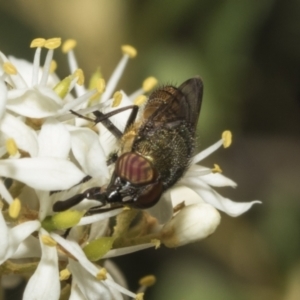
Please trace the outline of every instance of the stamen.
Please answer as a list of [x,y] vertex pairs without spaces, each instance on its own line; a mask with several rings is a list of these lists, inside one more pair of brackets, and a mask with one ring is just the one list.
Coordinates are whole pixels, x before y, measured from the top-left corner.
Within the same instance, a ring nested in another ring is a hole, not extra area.
[[[59,111],[60,114],[62,114],[68,111],[73,109],[84,102],[88,100],[92,97],[98,92],[94,89],[94,90],[89,91],[84,94],[76,99],[70,102],[66,103],[62,109],[60,110]],[[92,111],[90,112],[97,110],[97,107],[93,108],[88,112]],[[82,114],[82,113],[78,111],[78,113]],[[62,120],[61,118],[60,121]],[[64,120],[66,120],[65,118]]]
[[69,279],[69,278],[71,274],[69,270],[68,269],[64,269],[60,271],[60,273],[59,280],[62,281]]
[[148,92],[154,88],[157,84],[158,82],[156,78],[154,77],[149,77],[145,79],[142,85],[142,87],[144,91],[144,92]]
[[156,277],[153,275],[148,275],[146,276],[145,276],[139,280],[139,285],[149,287],[155,284],[156,282]]
[[112,107],[118,107],[120,104],[123,96],[121,92],[118,91],[114,93],[113,98]]
[[138,293],[137,295],[136,293],[136,298],[134,299],[139,300],[143,300],[144,298],[144,293]]
[[97,273],[96,278],[99,280],[106,280],[107,278],[107,270],[104,268],[103,268]]
[[21,210],[21,201],[17,198],[16,197],[10,205],[9,208],[9,216],[14,219],[16,219],[18,217]]
[[122,46],[122,51],[124,55],[113,72],[109,80],[108,81],[106,89],[101,98],[102,103],[106,101],[110,98],[118,83],[122,75],[125,68],[130,57],[134,57],[135,54],[136,56],[136,50],[131,46],[125,45],[127,46]]
[[77,80],[77,84],[81,85],[81,87],[84,83],[84,74],[82,69],[77,69],[74,73],[74,77],[75,75],[78,79]]
[[222,173],[222,170],[218,164],[214,164],[214,168],[211,169],[212,173]]
[[55,72],[57,68],[57,62],[54,60],[52,60],[50,64],[50,71],[49,69],[50,74],[51,74]]
[[14,139],[12,138],[10,138],[6,140],[6,146],[7,152],[8,152],[10,156],[14,156],[18,153],[18,149]]
[[[72,39],[67,39],[69,40],[65,41],[62,47],[62,52],[67,54],[68,62],[70,71],[74,74],[79,68],[78,65],[73,49],[76,47],[77,43],[76,41]],[[85,87],[82,85],[78,85],[80,84],[74,86],[75,90],[77,96],[82,96],[86,91]]]
[[137,54],[137,51],[133,46],[129,45],[124,45],[121,47],[123,54],[124,54],[128,55],[130,58],[134,58]]
[[37,38],[33,40],[32,41],[30,45],[30,48],[44,47],[46,40],[43,38]]
[[157,239],[153,239],[152,241],[151,239],[151,243],[155,245],[155,249],[158,249],[160,247],[161,243],[161,241]]
[[231,145],[232,141],[232,135],[231,131],[227,130],[222,133],[223,145],[224,148],[228,148]]
[[61,43],[61,38],[50,38],[52,39],[47,39],[45,42],[44,47],[47,49],[52,50],[57,48],[60,47]]
[[67,53],[72,50],[77,46],[77,41],[73,39],[69,39],[65,41],[62,46],[62,51],[63,53]]
[[140,106],[146,102],[147,98],[145,95],[141,95],[137,97],[133,102],[134,104]]
[[16,75],[18,73],[16,68],[13,64],[9,62],[5,62],[3,65],[3,68],[6,73],[10,75]]
[[47,81],[50,71],[50,67],[52,59],[53,59],[54,49],[58,48],[61,44],[61,38],[54,38],[46,40],[44,47],[49,50],[48,51],[44,64],[42,77],[40,83],[42,86],[46,85]]
[[56,246],[57,244],[57,242],[51,237],[47,235],[41,235],[41,237],[40,237],[42,242],[46,245],[52,247]]
[[[40,60],[42,48],[40,48],[44,46],[45,40],[43,39],[44,40],[43,42],[41,41],[39,43],[40,46],[37,47],[34,55],[34,58],[32,72],[32,80],[31,85],[34,86],[38,83],[38,75],[40,64]],[[43,40],[42,39],[38,39],[41,40]],[[36,44],[38,44],[37,41]]]
[[223,145],[223,139],[221,139],[215,143],[202,151],[193,157],[191,164],[195,164],[199,162],[214,152],[218,149]]

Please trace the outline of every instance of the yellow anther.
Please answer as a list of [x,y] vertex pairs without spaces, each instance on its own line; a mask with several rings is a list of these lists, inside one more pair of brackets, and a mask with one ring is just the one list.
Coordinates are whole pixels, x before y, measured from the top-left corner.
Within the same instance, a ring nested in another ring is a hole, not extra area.
[[67,280],[70,276],[71,274],[69,270],[68,269],[64,269],[60,271],[60,275],[59,277],[60,281],[62,281]]
[[128,55],[130,58],[134,58],[137,54],[137,50],[132,46],[128,45],[123,45],[121,48],[121,49],[123,53],[124,54]]
[[41,237],[41,241],[44,242],[42,243],[48,246],[53,247],[57,245],[57,243],[53,238],[48,235],[42,235]]
[[103,78],[99,78],[96,82],[96,86],[98,93],[102,94],[105,90],[106,84],[104,79]]
[[136,293],[136,296],[135,300],[143,300],[144,298],[144,293],[138,293],[137,295]]
[[32,41],[30,45],[30,49],[31,48],[43,47],[45,44],[46,40],[43,38],[37,38],[33,40]]
[[51,74],[55,72],[57,68],[57,62],[54,60],[52,60],[50,66],[50,72]]
[[222,133],[223,145],[224,148],[228,148],[231,145],[232,141],[232,135],[231,131],[227,130]]
[[104,268],[103,268],[97,273],[96,278],[99,280],[106,280],[107,278],[107,270]]
[[158,249],[160,247],[161,243],[161,241],[157,239],[153,239],[152,241],[151,239],[151,243],[155,245],[155,249]]
[[155,284],[156,282],[156,277],[153,275],[148,275],[146,276],[145,276],[139,280],[139,285],[149,287]]
[[123,96],[121,92],[118,91],[114,93],[113,98],[112,107],[118,107],[120,104]]
[[143,82],[142,87],[145,92],[149,92],[151,90],[156,86],[158,82],[156,78],[154,77],[150,77],[146,78]]
[[21,210],[21,201],[17,198],[15,198],[13,202],[10,204],[9,209],[9,216],[14,219],[16,219],[18,217]]
[[140,106],[146,102],[147,98],[145,95],[141,95],[139,96],[133,101],[135,105],[136,105]]
[[61,38],[52,38],[47,40],[46,39],[44,46],[45,48],[49,49],[49,50],[58,48],[61,44]]
[[222,170],[218,164],[214,164],[214,168],[211,169],[212,173],[222,173]]
[[18,153],[18,149],[14,139],[12,138],[10,138],[6,140],[6,149],[10,156],[14,156]]
[[60,281],[63,281],[69,279],[69,278],[71,274],[69,270],[68,269],[64,269],[60,271],[60,275],[59,277]]
[[18,73],[16,68],[13,64],[9,62],[5,62],[3,65],[3,68],[6,73],[10,75],[16,75]]
[[75,48],[77,44],[76,40],[72,39],[69,39],[65,41],[62,46],[62,52],[65,53],[66,53]]
[[78,69],[74,72],[74,76],[77,77],[77,84],[82,86],[84,83],[84,74],[82,69]]

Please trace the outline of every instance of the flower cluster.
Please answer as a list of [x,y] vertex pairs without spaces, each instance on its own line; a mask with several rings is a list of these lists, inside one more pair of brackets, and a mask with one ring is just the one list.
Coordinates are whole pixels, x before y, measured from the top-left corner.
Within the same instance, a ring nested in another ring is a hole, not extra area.
[[[70,294],[70,299],[122,299],[122,293],[134,299],[142,299],[142,293],[132,293],[116,282],[112,276],[116,269],[108,263],[103,267],[97,262],[101,259],[122,255],[150,247],[157,247],[161,243],[168,247],[176,247],[202,239],[213,233],[220,221],[219,210],[236,217],[248,210],[257,201],[237,203],[223,197],[214,190],[214,186],[237,186],[234,182],[220,174],[218,166],[211,169],[196,164],[222,146],[227,147],[231,142],[231,133],[225,130],[220,141],[195,156],[188,170],[175,186],[164,194],[156,206],[146,211],[117,209],[90,216],[85,214],[90,208],[100,204],[95,200],[84,200],[71,210],[54,214],[52,208],[56,201],[70,198],[90,187],[103,187],[108,183],[112,170],[106,163],[108,156],[118,148],[118,139],[100,123],[94,126],[92,122],[74,116],[69,110],[85,115],[97,110],[107,113],[119,108],[134,104],[139,105],[147,99],[143,94],[155,87],[156,81],[152,76],[145,80],[141,88],[129,95],[122,91],[116,91],[116,87],[129,59],[136,55],[136,49],[127,45],[122,47],[123,56],[106,85],[99,71],[94,74],[87,89],[84,85],[83,71],[78,68],[73,50],[76,44],[73,40],[66,41],[61,48],[67,55],[71,74],[61,81],[55,73],[56,64],[53,58],[54,50],[62,46],[59,38],[47,39],[36,39],[30,44],[35,50],[33,63],[0,54],[0,193],[1,197],[0,208],[0,259],[2,274],[32,272],[22,299],[58,299],[61,293]],[[127,110],[110,118],[116,127],[123,133],[130,112]],[[45,62],[41,67],[41,51],[47,51]],[[111,229],[109,222],[110,217],[116,217],[116,225]],[[132,221],[139,214],[139,222],[131,226]],[[71,286],[66,282],[72,274]],[[142,292],[150,283],[142,284]],[[93,179],[85,181],[87,175]],[[70,228],[68,235],[62,236]]]

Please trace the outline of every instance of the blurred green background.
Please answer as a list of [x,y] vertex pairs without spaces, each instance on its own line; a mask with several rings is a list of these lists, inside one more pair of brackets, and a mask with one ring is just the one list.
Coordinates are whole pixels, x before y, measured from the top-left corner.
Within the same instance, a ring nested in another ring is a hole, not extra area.
[[[150,1],[126,0],[10,0],[0,2],[0,51],[32,61],[33,52],[28,46],[34,37],[51,37],[74,38],[79,42],[76,52],[79,63],[88,78],[98,65],[107,79],[121,57],[120,44],[133,44],[139,51],[138,56],[129,65],[119,87],[131,94],[148,75],[156,76],[161,84],[168,83],[178,84],[195,75],[200,75],[204,81],[205,91],[199,127],[199,139],[201,148],[205,148],[218,139],[223,130],[230,129],[233,133],[235,143],[228,149],[219,151],[205,161],[206,167],[218,162],[226,175],[239,183],[237,190],[223,189],[219,192],[237,201],[263,200],[263,205],[257,205],[242,217],[231,218],[222,214],[222,222],[215,234],[202,242],[176,249],[149,250],[114,260],[120,265],[132,290],[136,289],[139,278],[149,273],[156,274],[158,282],[146,295],[145,299],[202,300],[253,300],[300,300],[300,184],[299,180],[300,156],[300,1],[294,0],[221,0]],[[68,74],[67,66],[64,55],[56,51],[55,56],[59,66],[57,72],[62,78]]]

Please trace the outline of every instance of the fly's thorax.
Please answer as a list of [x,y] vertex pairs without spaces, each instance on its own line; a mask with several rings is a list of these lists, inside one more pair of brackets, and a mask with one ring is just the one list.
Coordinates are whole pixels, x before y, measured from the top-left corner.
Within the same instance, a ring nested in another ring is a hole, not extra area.
[[165,188],[166,189],[173,185],[183,174],[187,168],[194,151],[195,143],[194,134],[187,123],[183,121],[177,126],[173,128],[172,127],[164,126],[149,128],[142,128],[139,133],[139,139],[136,140],[133,146],[133,150],[145,157],[151,158],[152,163],[154,167],[158,172]]

